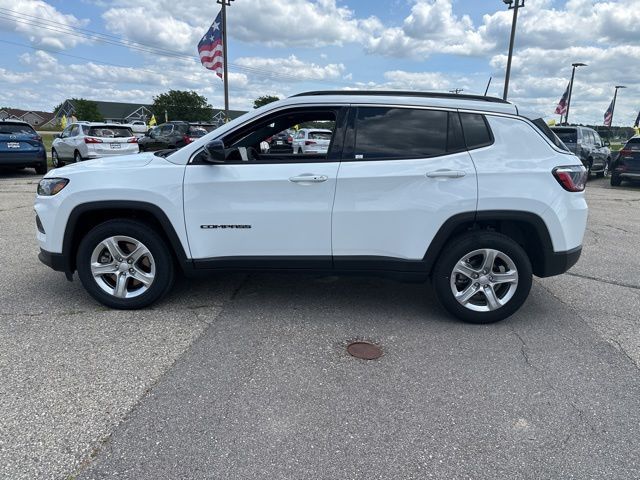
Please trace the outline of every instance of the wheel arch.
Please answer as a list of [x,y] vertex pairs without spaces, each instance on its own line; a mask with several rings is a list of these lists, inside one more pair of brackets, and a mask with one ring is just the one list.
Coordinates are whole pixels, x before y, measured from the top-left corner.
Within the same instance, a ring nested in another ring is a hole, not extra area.
[[502,210],[491,210],[457,214],[445,222],[436,233],[425,254],[424,261],[427,270],[430,275],[434,265],[447,243],[459,235],[471,231],[493,231],[501,233],[511,238],[522,246],[531,261],[533,272],[536,276],[548,276],[550,270],[549,259],[553,257],[554,249],[549,231],[543,219],[533,212]]
[[66,259],[69,272],[74,272],[76,268],[76,253],[81,240],[94,227],[109,220],[122,219],[136,220],[145,224],[157,231],[165,241],[173,254],[176,261],[183,271],[191,270],[191,262],[188,258],[184,248],[174,228],[166,214],[156,205],[150,203],[137,201],[97,201],[80,205],[74,208],[69,216],[63,239],[63,255]]

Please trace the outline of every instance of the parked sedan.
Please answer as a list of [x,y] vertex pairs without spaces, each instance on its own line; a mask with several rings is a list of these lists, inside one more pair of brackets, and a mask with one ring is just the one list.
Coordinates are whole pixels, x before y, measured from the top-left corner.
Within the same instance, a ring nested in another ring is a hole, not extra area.
[[0,166],[6,166],[22,168],[29,167],[33,167],[38,174],[45,174],[47,171],[47,164],[45,148],[41,138],[31,126],[26,122],[14,120],[0,121]]
[[199,126],[191,125],[187,122],[176,121],[172,121],[153,128],[138,140],[140,151],[152,151],[168,149],[178,149],[207,134],[207,130],[203,127]]
[[292,136],[289,131],[285,130],[274,135],[269,139],[267,141],[269,145],[269,153],[293,153],[292,142]]
[[623,180],[631,180],[640,181],[640,136],[635,136],[630,139],[627,142],[619,152],[611,166],[611,175],[610,182],[612,186],[619,186]]
[[59,135],[54,140],[52,146],[52,161],[55,168],[60,167],[69,162],[76,162],[108,156],[134,154],[139,152],[137,138],[128,126],[102,123],[77,122],[70,125]]
[[553,132],[560,138],[569,149],[579,157],[589,174],[594,173],[601,178],[607,172],[611,159],[611,153],[607,143],[603,141],[597,132],[590,128],[574,126],[558,126],[552,128]]
[[308,129],[301,129],[294,135],[292,145],[294,154],[326,154],[328,150],[331,140],[333,134],[331,130],[323,129]]

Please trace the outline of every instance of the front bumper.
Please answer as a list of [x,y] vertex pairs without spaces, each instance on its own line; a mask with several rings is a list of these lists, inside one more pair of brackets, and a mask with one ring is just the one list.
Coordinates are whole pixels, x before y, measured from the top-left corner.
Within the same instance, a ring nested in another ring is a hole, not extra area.
[[564,273],[577,263],[581,255],[582,247],[578,247],[564,252],[559,252],[545,251],[544,258],[541,267],[538,271],[534,272],[537,277],[548,277],[558,275]]
[[70,273],[70,264],[68,260],[67,256],[61,253],[54,253],[46,251],[47,250],[40,249],[40,253],[38,255],[39,260],[44,264],[56,271]]

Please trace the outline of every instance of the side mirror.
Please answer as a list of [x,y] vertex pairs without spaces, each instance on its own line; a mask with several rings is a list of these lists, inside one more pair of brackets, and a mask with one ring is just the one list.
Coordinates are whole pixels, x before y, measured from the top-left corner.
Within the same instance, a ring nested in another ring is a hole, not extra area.
[[62,138],[62,134],[60,133],[61,134],[57,134],[56,133],[55,138]]
[[608,147],[610,147],[610,141],[608,140],[604,140],[603,142],[603,146]]
[[204,160],[209,163],[218,164],[225,163],[227,157],[225,148],[224,143],[220,140],[213,140],[206,144],[204,150],[205,156]]

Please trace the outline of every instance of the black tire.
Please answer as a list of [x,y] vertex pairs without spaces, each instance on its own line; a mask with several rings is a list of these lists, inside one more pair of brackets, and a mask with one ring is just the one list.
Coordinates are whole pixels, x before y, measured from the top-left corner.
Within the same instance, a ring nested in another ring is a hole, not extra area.
[[617,175],[611,174],[610,179],[610,185],[616,187],[621,185],[621,178]]
[[47,165],[45,162],[44,164],[34,167],[36,174],[43,175],[47,173]]
[[[105,222],[93,228],[81,241],[77,252],[76,261],[78,275],[84,287],[91,296],[99,302],[108,307],[118,309],[137,309],[144,308],[159,300],[167,294],[173,285],[175,273],[174,260],[170,250],[162,238],[154,229],[143,223],[126,219],[119,219]],[[130,237],[144,244],[152,255],[155,263],[155,275],[151,284],[145,292],[133,298],[119,298],[104,291],[93,277],[91,270],[91,257],[94,250],[101,242],[112,236],[125,236]]]
[[587,178],[590,178],[592,173],[593,160],[592,159],[588,159],[587,170]]
[[[511,238],[499,233],[481,231],[468,233],[451,240],[441,253],[433,271],[432,282],[439,301],[446,310],[459,319],[468,323],[481,324],[493,323],[504,319],[510,316],[520,308],[527,298],[532,285],[532,269],[530,261],[524,249]],[[494,310],[486,311],[474,311],[459,303],[452,290],[451,279],[455,265],[466,255],[483,248],[494,249],[507,255],[514,264],[518,274],[518,280],[512,297],[502,306]]]
[[56,150],[52,148],[52,163],[54,168],[59,168],[64,166],[65,164],[58,156],[58,154]]
[[84,161],[79,151],[76,150],[74,153],[74,162],[77,163]]

